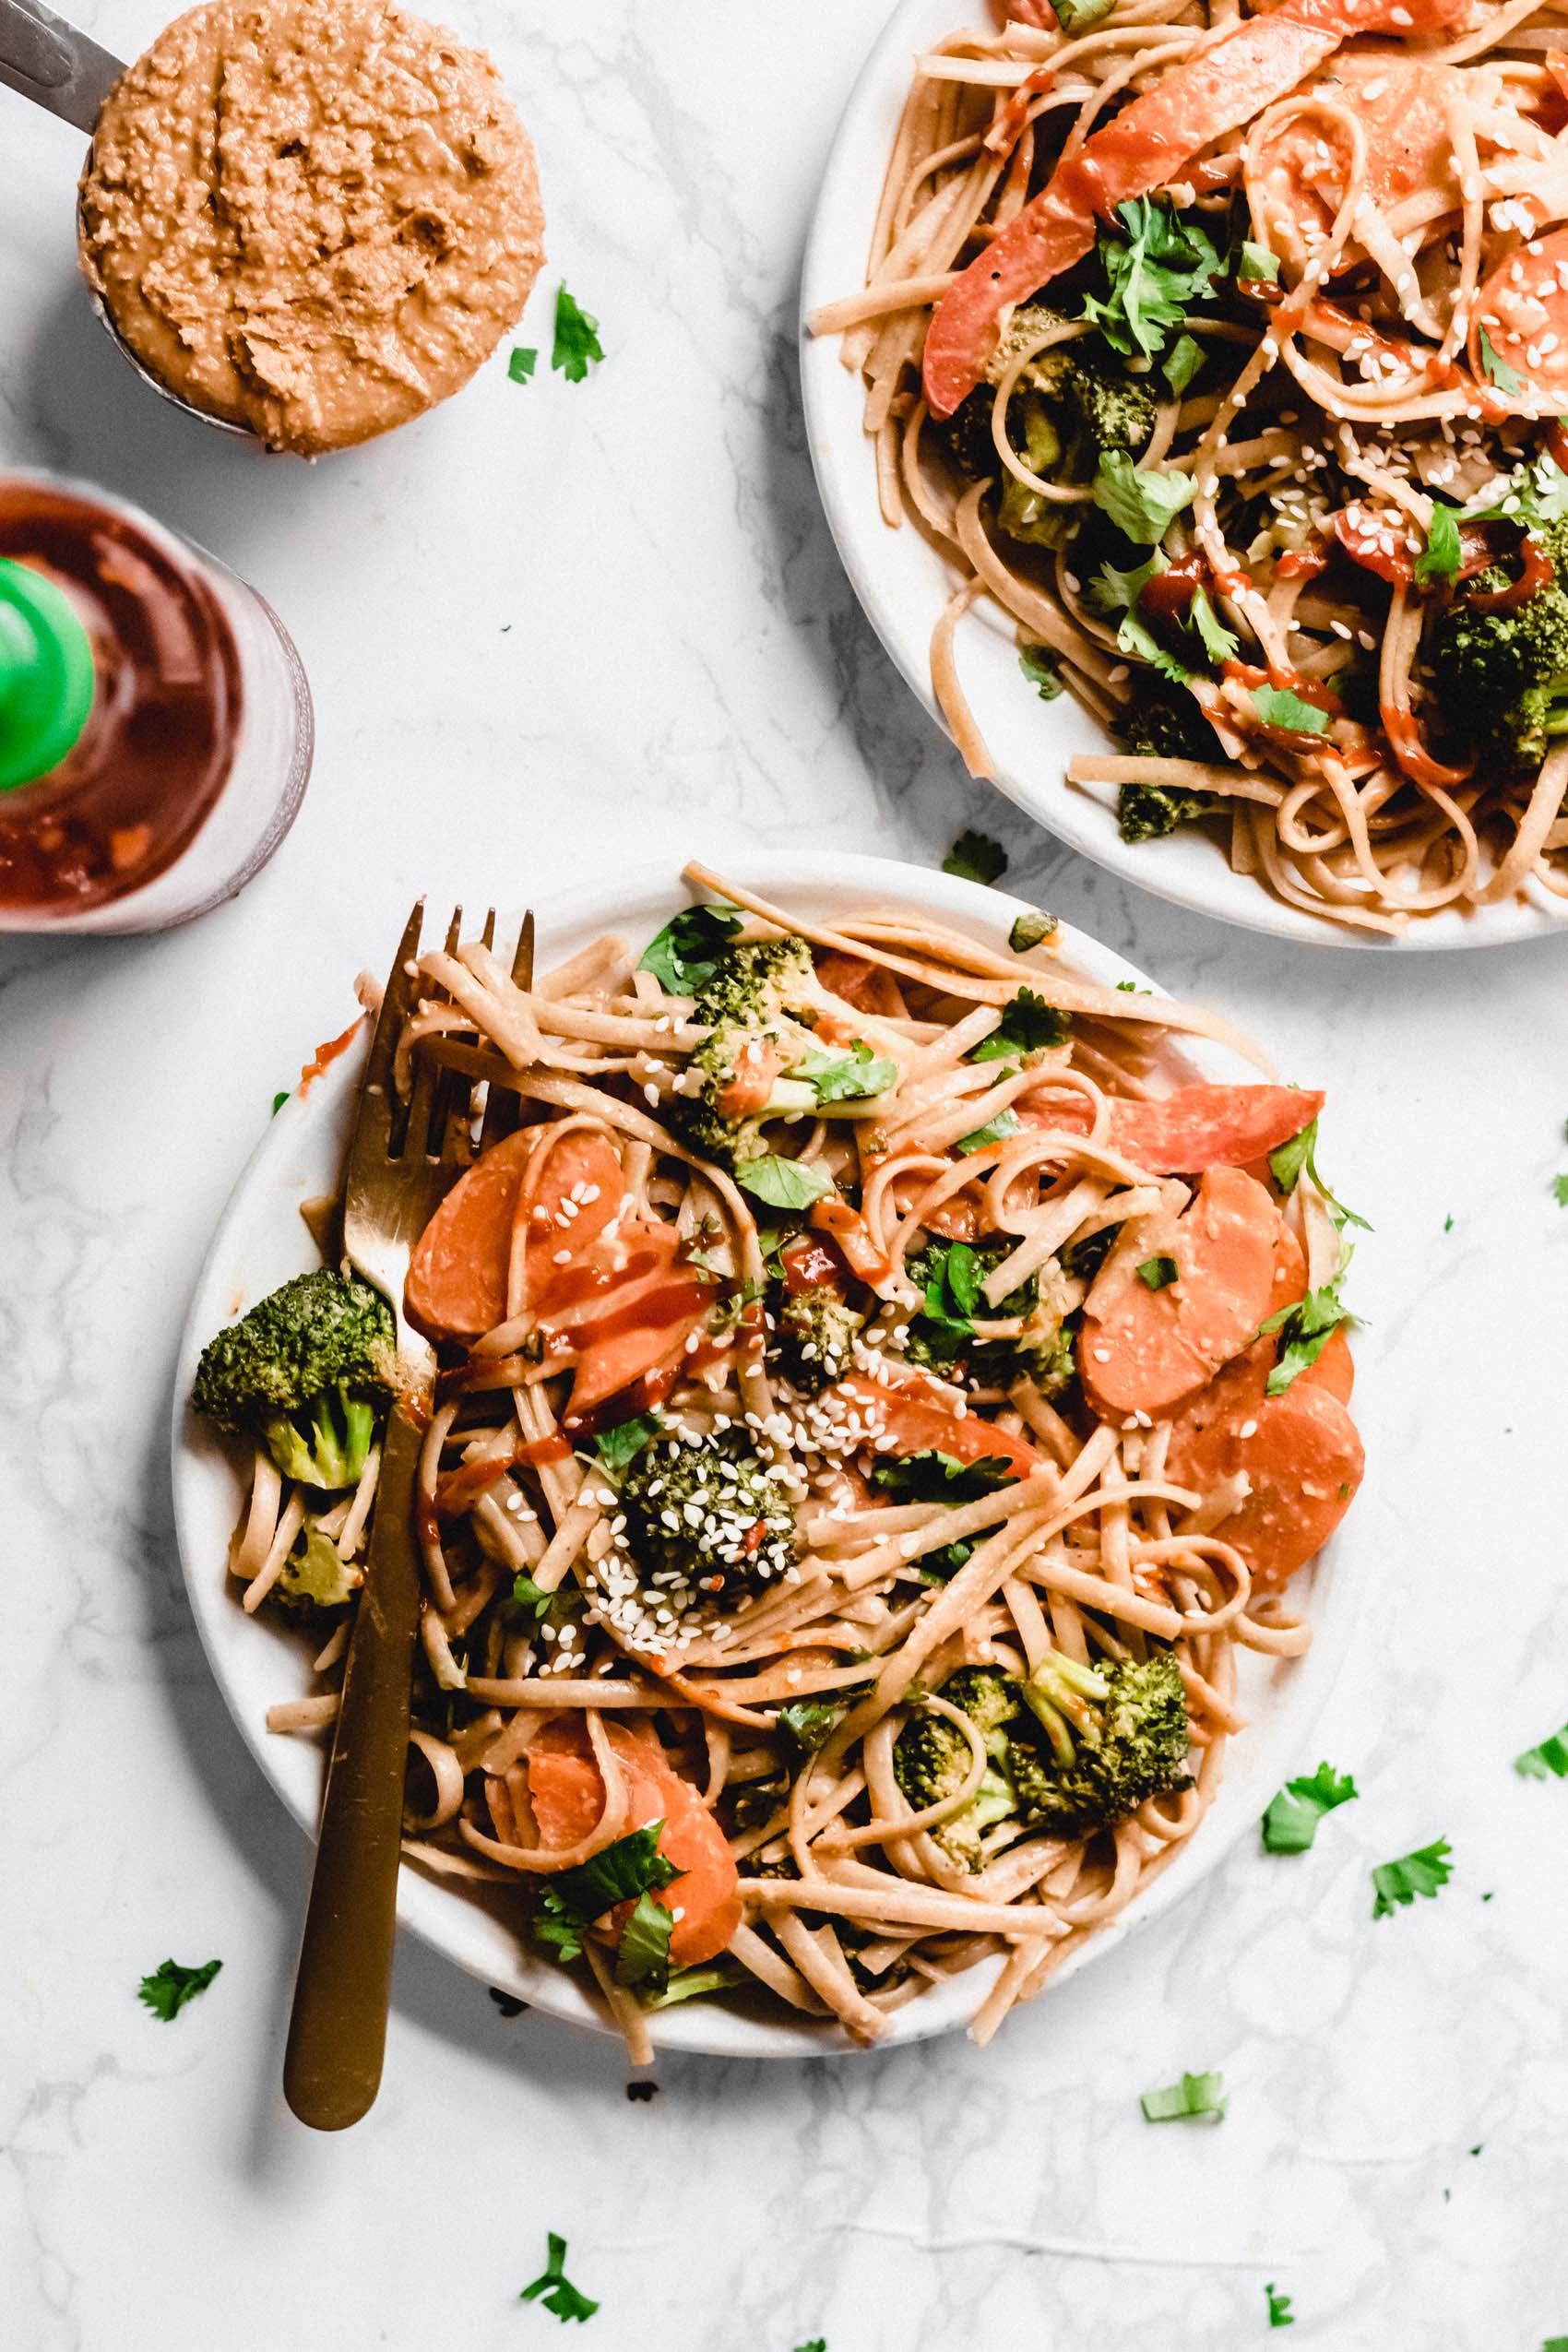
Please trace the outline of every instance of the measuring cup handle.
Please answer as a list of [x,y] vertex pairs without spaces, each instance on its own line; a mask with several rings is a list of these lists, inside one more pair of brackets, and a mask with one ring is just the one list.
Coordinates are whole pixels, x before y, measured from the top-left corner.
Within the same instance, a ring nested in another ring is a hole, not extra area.
[[123,63],[77,28],[34,0],[0,0],[0,82],[85,132],[92,133],[104,98],[124,69]]

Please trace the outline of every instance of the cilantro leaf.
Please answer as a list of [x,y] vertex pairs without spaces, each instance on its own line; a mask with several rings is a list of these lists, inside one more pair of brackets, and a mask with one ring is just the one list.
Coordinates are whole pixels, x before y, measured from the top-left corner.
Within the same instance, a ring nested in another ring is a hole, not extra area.
[[1303,1169],[1336,1213],[1335,1222],[1342,1229],[1348,1225],[1367,1232],[1372,1229],[1368,1222],[1341,1204],[1320,1175],[1314,1160],[1319,1120],[1315,1117],[1268,1157],[1270,1169],[1276,1182],[1287,1197],[1294,1192]]
[[1019,665],[1025,676],[1034,684],[1040,698],[1048,702],[1058,698],[1064,690],[1056,657],[1042,646],[1028,645],[1020,649]]
[[[1063,31],[1071,35],[1085,32],[1111,13],[1116,0],[1050,0],[1053,12]],[[814,2345],[799,2347],[797,2352],[824,2352],[823,2340],[817,2339]]]
[[1189,607],[1188,625],[1195,628],[1211,663],[1218,667],[1236,655],[1240,640],[1219,619],[1205,588],[1200,585],[1195,589]]
[[1251,698],[1259,719],[1266,725],[1293,732],[1318,735],[1326,733],[1330,725],[1329,715],[1315,705],[1307,702],[1288,689],[1262,685],[1253,689]]
[[1143,662],[1173,683],[1182,686],[1190,685],[1195,673],[1160,642],[1132,610],[1124,614],[1118,630],[1117,642],[1119,650],[1133,659]]
[[519,2300],[532,2300],[542,2297],[543,2308],[564,2322],[585,2322],[600,2308],[598,2302],[585,2297],[564,2278],[564,2266],[566,2251],[566,2240],[552,2231],[547,2237],[548,2255],[547,2266],[540,2277],[520,2291]]
[[598,335],[599,321],[582,310],[563,282],[557,294],[551,367],[563,373],[569,382],[580,382],[585,379],[589,364],[601,362],[606,357]]
[[661,1820],[622,1837],[585,1862],[549,1878],[541,1888],[534,1925],[535,1938],[564,1964],[581,1955],[583,1935],[600,1918],[621,1903],[666,1886],[681,1872],[658,1848],[663,1823]]
[[1452,1850],[1446,1840],[1441,1838],[1427,1847],[1373,1869],[1372,1875],[1376,1894],[1372,1917],[1374,1920],[1392,1914],[1396,1907],[1411,1905],[1416,1896],[1434,1897],[1453,1874],[1448,1858]]
[[1101,229],[1096,248],[1108,287],[1107,299],[1087,298],[1083,315],[1096,324],[1108,344],[1124,355],[1156,359],[1163,350],[1170,328],[1184,327],[1188,305],[1206,297],[1220,267],[1219,254],[1203,230],[1180,219],[1169,199],[1142,196],[1119,204],[1114,222]]
[[660,1417],[655,1412],[635,1416],[598,1431],[594,1439],[595,1449],[601,1466],[612,1476],[619,1476],[655,1436],[660,1426]]
[[1176,1260],[1170,1255],[1155,1255],[1141,1263],[1135,1270],[1138,1277],[1151,1291],[1157,1291],[1176,1282],[1178,1278],[1179,1270]]
[[956,1146],[960,1153],[968,1154],[1014,1136],[1020,1132],[1019,1122],[1011,1109],[1004,1109],[995,1118],[958,1140]]
[[1093,608],[1106,614],[1135,608],[1144,587],[1169,568],[1168,561],[1158,546],[1145,564],[1126,572],[1121,571],[1108,562],[1103,564],[1087,591],[1088,600]]
[[1418,588],[1450,587],[1457,576],[1462,552],[1461,539],[1455,510],[1447,505],[1434,502],[1424,547],[1415,559],[1414,576]]
[[712,977],[724,948],[742,928],[742,917],[735,909],[722,904],[701,904],[683,909],[656,935],[643,954],[638,968],[651,972],[671,993],[692,996]]
[[1265,2288],[1270,2330],[1280,2328],[1295,2323],[1294,2315],[1290,2308],[1292,2298],[1277,2291],[1272,2283],[1267,2283]]
[[1324,1761],[1313,1775],[1289,1781],[1270,1803],[1262,1820],[1262,1839],[1265,1849],[1273,1854],[1292,1854],[1307,1850],[1313,1846],[1320,1821],[1324,1813],[1360,1796],[1352,1776],[1338,1774]]
[[775,1725],[794,1745],[802,1758],[816,1753],[826,1743],[848,1712],[848,1702],[841,1698],[830,1697],[793,1702],[777,1708]]
[[531,1612],[538,1623],[552,1611],[559,1598],[557,1592],[545,1590],[525,1573],[519,1572],[515,1577],[511,1594],[503,1604],[503,1613],[513,1617]]
[[808,1053],[802,1065],[790,1075],[802,1076],[814,1089],[819,1104],[868,1098],[885,1092],[897,1081],[898,1066],[890,1059],[873,1057],[872,1049],[861,1040],[854,1040],[846,1055],[829,1055],[814,1050]]
[[167,1958],[154,1972],[141,1978],[137,1997],[157,2017],[165,2022],[172,2021],[187,2002],[206,1990],[223,1966],[218,1958],[198,1966],[185,1966]]
[[827,1173],[814,1165],[770,1155],[743,1163],[736,1171],[736,1182],[749,1194],[771,1206],[786,1209],[805,1208],[835,1189]]
[[1158,546],[1174,517],[1191,503],[1195,493],[1192,477],[1179,471],[1141,471],[1124,451],[1106,451],[1101,455],[1092,491],[1093,501],[1134,544]]
[[615,1981],[625,1989],[647,1987],[651,1993],[662,1990],[668,1980],[671,1939],[674,1924],[672,1913],[646,1892],[639,1896],[623,1931],[615,1962]]
[[1568,1173],[1561,1173],[1552,1180],[1551,1192],[1556,1204],[1561,1206],[1568,1206]]
[[1269,1396],[1280,1395],[1317,1359],[1334,1331],[1349,1317],[1338,1291],[1348,1260],[1348,1253],[1334,1279],[1267,1318],[1259,1328],[1259,1336],[1277,1332],[1283,1342],[1277,1361],[1269,1374],[1265,1390]]
[[644,1992],[640,1997],[643,2007],[659,2011],[694,1998],[736,1988],[748,1980],[749,1973],[738,1964],[721,1956],[715,1961],[671,1971],[662,1990],[654,1993]]
[[1224,2118],[1228,2103],[1223,2092],[1223,2075],[1219,2073],[1184,2073],[1178,2084],[1142,2094],[1139,2104],[1146,2120],[1152,2122],[1190,2118],[1211,2118],[1217,2121]]
[[1506,398],[1518,394],[1522,388],[1522,380],[1516,372],[1500,359],[1486,330],[1483,327],[1479,333],[1479,344],[1483,374]]
[[525,383],[533,377],[538,359],[538,349],[515,347],[510,353],[507,371],[509,380],[517,383]]
[[1008,944],[1012,953],[1023,955],[1053,934],[1059,927],[1058,919],[1043,910],[1033,910],[1016,919],[1009,931]]
[[942,872],[989,885],[994,884],[1005,871],[1008,863],[1006,851],[993,839],[973,829],[966,829],[957,837],[941,862]]
[[1568,1779],[1568,1724],[1514,1759],[1514,1769],[1522,1778],[1545,1779],[1550,1776]]
[[974,1051],[969,1059],[976,1063],[1018,1059],[1060,1046],[1066,1040],[1068,1018],[1026,985],[1003,1007],[1001,1024]]
[[933,1448],[877,1464],[871,1473],[873,1480],[899,1501],[941,1503],[954,1507],[1017,1482],[1017,1469],[1004,1456],[983,1456],[967,1463]]
[[1237,276],[1241,281],[1278,282],[1280,271],[1278,256],[1268,247],[1250,241],[1242,241],[1239,250]]
[[1179,398],[1203,363],[1204,354],[1202,347],[1191,335],[1182,333],[1172,346],[1163,363],[1162,372],[1173,396]]
[[275,1095],[272,1106],[272,1114],[274,1118],[291,1098],[288,1090],[282,1090]]

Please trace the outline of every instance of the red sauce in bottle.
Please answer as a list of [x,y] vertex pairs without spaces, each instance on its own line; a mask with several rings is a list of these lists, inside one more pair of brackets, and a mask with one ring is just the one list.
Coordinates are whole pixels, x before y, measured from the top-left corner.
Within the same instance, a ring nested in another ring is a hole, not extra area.
[[98,908],[141,888],[163,873],[189,847],[223,790],[238,744],[242,708],[241,659],[229,623],[206,581],[124,514],[45,481],[0,479],[0,554],[42,573],[69,596],[91,638],[98,675],[93,710],[79,739],[58,766],[38,780],[0,793],[0,907],[58,915]]

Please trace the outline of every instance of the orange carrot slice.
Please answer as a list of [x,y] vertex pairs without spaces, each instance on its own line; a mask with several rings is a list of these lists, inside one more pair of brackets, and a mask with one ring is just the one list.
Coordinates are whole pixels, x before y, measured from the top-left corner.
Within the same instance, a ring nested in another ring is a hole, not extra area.
[[[662,1820],[658,1847],[681,1874],[651,1898],[675,1917],[670,1946],[671,1961],[682,1967],[708,1960],[726,1949],[742,1919],[737,1870],[717,1822],[702,1804],[696,1790],[672,1765],[653,1734],[609,1720],[606,1736],[627,1781],[626,1834]],[[605,1793],[580,1715],[562,1713],[543,1724],[527,1753],[529,1799],[542,1845],[567,1847],[588,1835],[600,1816]],[[631,1907],[628,1904],[611,1916],[618,1926]]]
[[1479,343],[1483,331],[1496,362],[1520,377],[1526,388],[1558,400],[1568,396],[1568,292],[1562,281],[1568,274],[1568,227],[1544,239],[1533,239],[1509,255],[1481,288],[1475,302],[1469,334],[1469,363],[1479,382],[1497,381]]
[[852,1374],[824,1394],[823,1404],[838,1401],[851,1408],[864,1423],[868,1448],[897,1458],[927,1451],[939,1451],[967,1465],[987,1457],[1001,1457],[1020,1479],[1041,1467],[1044,1457],[1024,1440],[1003,1430],[978,1413],[956,1416],[940,1395],[916,1377],[886,1384]]
[[523,1130],[493,1146],[460,1178],[435,1212],[413,1250],[405,1292],[405,1308],[410,1321],[433,1339],[474,1340],[505,1320],[511,1235],[523,1169],[538,1138]]
[[1325,1097],[1321,1092],[1262,1085],[1225,1086],[1194,1084],[1179,1088],[1168,1097],[1147,1101],[1116,1101],[1111,1110],[1111,1137],[1113,1146],[1154,1173],[1196,1173],[1216,1166],[1242,1168],[1260,1161],[1306,1127],[1321,1110]]
[[1280,1586],[1323,1548],[1348,1508],[1364,1474],[1364,1450],[1346,1406],[1328,1385],[1301,1375],[1285,1391],[1214,1423],[1186,1449],[1182,1468],[1194,1485],[1206,1488],[1244,1471],[1252,1489],[1244,1503],[1212,1531],[1241,1553],[1257,1586]]

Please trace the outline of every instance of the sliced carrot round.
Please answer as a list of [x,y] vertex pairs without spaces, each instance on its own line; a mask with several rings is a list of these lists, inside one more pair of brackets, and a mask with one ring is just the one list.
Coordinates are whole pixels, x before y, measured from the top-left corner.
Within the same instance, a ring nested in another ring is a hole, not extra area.
[[1264,1085],[1230,1086],[1194,1084],[1150,1101],[1117,1100],[1111,1111],[1111,1139],[1114,1147],[1153,1173],[1197,1173],[1216,1166],[1241,1168],[1260,1162],[1307,1126],[1321,1110],[1325,1097],[1317,1091]]
[[1100,1418],[1120,1420],[1139,1411],[1159,1419],[1207,1384],[1220,1368],[1249,1344],[1281,1299],[1298,1248],[1266,1190],[1241,1170],[1222,1166],[1206,1171],[1193,1202],[1172,1227],[1168,1252],[1178,1267],[1176,1280],[1152,1290],[1125,1262],[1110,1262],[1087,1299],[1077,1360],[1085,1393]]
[[[675,1917],[670,1946],[671,1961],[683,1966],[709,1960],[727,1947],[742,1919],[737,1870],[719,1825],[690,1782],[678,1773],[651,1732],[636,1731],[613,1719],[606,1724],[607,1737],[627,1783],[628,1809],[624,1835],[662,1821],[658,1847],[681,1874],[651,1898]],[[604,1787],[580,1715],[562,1713],[542,1725],[527,1753],[529,1800],[542,1845],[558,1848],[575,1845],[590,1833],[603,1811]],[[612,1917],[618,1924],[631,1907],[623,1905]]]
[[528,1304],[540,1313],[557,1292],[571,1286],[563,1280],[564,1270],[585,1256],[595,1241],[624,1207],[626,1197],[622,1165],[609,1136],[599,1129],[570,1128],[558,1141],[531,1136],[535,1148],[517,1206],[524,1253],[524,1279]]
[[[1472,312],[1468,347],[1471,369],[1479,382],[1501,392],[1508,378],[1499,376],[1498,368],[1514,371],[1526,392],[1537,392],[1559,403],[1568,397],[1568,227],[1542,239],[1531,240],[1510,255],[1479,291]],[[1490,350],[1482,349],[1483,333]]]
[[1326,1384],[1311,1383],[1302,1374],[1287,1390],[1212,1424],[1186,1451],[1184,1472],[1190,1483],[1206,1490],[1242,1471],[1252,1490],[1239,1509],[1212,1531],[1241,1554],[1257,1586],[1280,1586],[1324,1547],[1351,1503],[1364,1474],[1364,1450],[1347,1408]]
[[521,1130],[491,1148],[463,1175],[439,1206],[413,1250],[405,1291],[405,1308],[410,1321],[433,1339],[473,1340],[502,1323],[505,1313],[509,1251],[520,1181],[536,1136]]
[[[1384,210],[1420,191],[1450,192],[1457,208],[1458,192],[1448,121],[1452,96],[1464,89],[1464,78],[1455,69],[1378,52],[1361,55],[1349,52],[1337,61],[1324,95],[1348,99],[1364,135],[1364,184],[1372,203]],[[1257,228],[1295,279],[1322,249],[1344,196],[1348,150],[1325,138],[1320,117],[1303,111],[1289,114],[1256,148],[1249,178]]]

